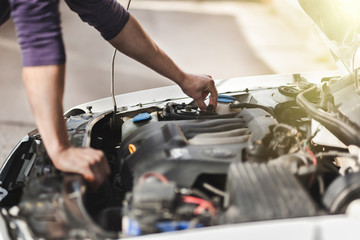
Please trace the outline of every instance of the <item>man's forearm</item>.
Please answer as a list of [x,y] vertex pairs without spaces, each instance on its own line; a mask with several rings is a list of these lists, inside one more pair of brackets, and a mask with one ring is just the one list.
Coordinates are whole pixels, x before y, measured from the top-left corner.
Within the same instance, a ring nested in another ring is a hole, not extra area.
[[46,66],[24,67],[23,72],[23,77],[27,94],[37,126],[44,142],[49,155],[52,156],[65,148],[69,147],[69,143],[66,129],[63,116],[63,109],[62,105],[64,90],[64,83],[65,65],[50,65]]
[[25,67],[23,70],[23,77],[27,93],[34,117],[44,144],[48,154],[57,169],[67,172],[79,173],[87,180],[91,183],[94,188],[99,187],[107,177],[110,172],[106,157],[102,151],[97,150],[90,148],[75,148],[70,145],[63,115],[63,108],[62,104],[64,91],[64,79],[65,65],[50,65],[48,66]]
[[179,84],[185,76],[183,71],[167,56],[167,54],[160,49],[143,29],[136,19],[131,15],[128,22],[119,34],[114,38],[109,41],[111,44],[121,52],[130,57],[152,69],[162,75],[170,79]]
[[118,35],[109,41],[113,46],[126,55],[142,63],[153,70],[175,82],[180,86],[184,93],[193,98],[201,109],[205,111],[206,107],[204,101],[210,93],[210,100],[209,104],[213,105],[216,109],[217,101],[217,91],[212,77],[208,75],[196,75],[183,72],[170,58],[167,54],[160,49],[145,32],[141,26],[134,17],[130,15],[129,21]]

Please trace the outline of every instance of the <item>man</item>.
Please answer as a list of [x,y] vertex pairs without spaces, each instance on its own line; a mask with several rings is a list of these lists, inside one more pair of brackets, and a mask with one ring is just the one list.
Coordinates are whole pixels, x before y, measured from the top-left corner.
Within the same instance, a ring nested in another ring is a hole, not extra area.
[[[70,145],[63,116],[63,108],[62,103],[64,91],[65,61],[65,53],[61,34],[59,8],[59,0],[9,0],[11,13],[16,26],[19,42],[21,46],[23,59],[23,78],[26,90],[35,120],[48,154],[56,168],[65,172],[72,172],[80,174],[95,187],[100,186],[110,172],[106,159],[103,152],[89,148],[75,148]],[[185,73],[157,46],[145,32],[135,18],[128,12],[115,0],[65,0],[69,7],[74,11],[78,13],[82,20],[95,27],[107,41],[121,52],[145,65],[178,84],[187,95],[193,98],[203,111],[206,107],[204,101],[210,92],[210,104],[216,107],[217,93],[214,82],[210,76],[202,76]]]

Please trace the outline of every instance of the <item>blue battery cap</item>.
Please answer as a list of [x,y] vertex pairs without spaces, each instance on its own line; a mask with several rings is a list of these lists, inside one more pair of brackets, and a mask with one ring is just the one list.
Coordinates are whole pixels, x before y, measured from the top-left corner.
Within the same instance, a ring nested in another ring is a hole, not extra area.
[[[170,232],[179,230],[183,230],[188,229],[191,227],[192,223],[189,221],[169,221],[165,222],[159,222],[155,224],[156,228],[162,232]],[[204,225],[200,223],[198,223],[193,227],[197,228],[201,228],[205,226]]]
[[230,96],[226,95],[218,95],[218,102],[223,103],[231,103],[235,101],[236,100],[235,97]]
[[124,229],[126,230],[128,235],[133,236],[140,236],[141,234],[141,229],[139,223],[137,221],[130,219],[129,218],[129,222],[128,225],[129,223],[128,229]]
[[148,113],[141,113],[137,115],[133,118],[132,122],[133,120],[133,123],[138,123],[151,120],[152,118],[152,116]]

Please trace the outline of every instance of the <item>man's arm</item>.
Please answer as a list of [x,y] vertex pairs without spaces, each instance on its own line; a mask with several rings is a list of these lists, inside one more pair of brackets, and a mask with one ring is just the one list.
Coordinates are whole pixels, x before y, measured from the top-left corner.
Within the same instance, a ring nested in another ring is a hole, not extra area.
[[[57,3],[50,1],[9,0],[13,7],[13,17],[17,28],[23,55],[23,77],[27,93],[34,117],[48,154],[56,167],[65,172],[72,172],[81,174],[96,186],[100,185],[110,171],[103,152],[88,148],[74,148],[70,145],[64,120],[62,102],[64,90],[65,55],[61,37],[60,24]],[[124,53],[143,63],[163,75],[178,83],[184,92],[196,100],[197,104],[203,109],[205,108],[204,100],[209,93],[211,93],[210,104],[216,106],[217,91],[210,76],[200,76],[188,74],[179,69],[165,53],[158,48],[142,29],[135,19],[132,17],[121,32],[113,34],[110,30],[115,26],[111,24],[103,32],[104,38],[109,37],[111,43]],[[107,7],[110,12],[117,8],[115,16],[123,18],[120,22],[124,24],[128,17],[114,0],[102,1],[98,0],[82,5],[76,9],[82,9],[87,13],[83,6],[91,5],[91,9],[96,10],[93,5],[99,4]],[[109,8],[109,1],[115,6]],[[40,13],[36,10],[42,9]],[[124,26],[120,24],[121,30]],[[43,14],[41,19],[39,14]]]
[[85,179],[92,183],[95,188],[101,184],[110,172],[106,159],[102,151],[89,148],[75,148],[70,145],[63,115],[63,110],[62,103],[64,91],[64,79],[65,65],[51,65],[47,66],[23,67],[23,78],[28,97],[37,126],[48,154],[56,168],[66,172],[75,172],[83,175]]
[[57,169],[66,172],[72,172],[81,174],[96,187],[102,183],[110,171],[103,152],[88,148],[75,148],[71,147],[68,139],[67,131],[64,120],[62,103],[64,91],[65,53],[61,35],[60,20],[60,15],[58,9],[58,1],[48,1],[36,0],[32,1],[24,0],[8,0],[11,6],[12,16],[16,26],[19,41],[22,50],[23,64],[23,78],[28,97],[36,123],[49,156]]
[[121,52],[130,57],[142,63],[162,75],[177,83],[186,94],[194,99],[199,107],[204,111],[206,107],[204,101],[210,92],[210,104],[216,107],[217,101],[217,91],[213,79],[209,76],[204,76],[189,74],[182,71],[152,40],[146,33],[136,19],[131,14],[129,20],[120,33],[116,35],[117,36],[108,41]]
[[[170,79],[179,85],[185,93],[194,99],[200,108],[204,110],[206,107],[204,100],[210,92],[210,104],[216,107],[217,101],[217,91],[214,82],[210,76],[202,76],[185,73],[157,46],[145,32],[135,18],[127,11],[115,0],[65,0],[69,7],[80,16],[81,19],[97,29],[105,39],[121,52],[144,64],[162,75]],[[99,15],[101,12],[101,18]]]

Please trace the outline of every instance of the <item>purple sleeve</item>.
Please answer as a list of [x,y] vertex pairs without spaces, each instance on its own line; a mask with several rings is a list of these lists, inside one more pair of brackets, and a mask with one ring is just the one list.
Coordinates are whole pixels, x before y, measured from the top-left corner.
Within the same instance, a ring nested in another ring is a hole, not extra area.
[[11,14],[15,23],[19,42],[21,46],[23,61],[23,66],[38,66],[45,65],[60,64],[65,62],[65,53],[62,39],[60,23],[60,16],[58,8],[59,2],[58,0],[9,0],[11,8]]
[[66,0],[66,2],[70,8],[72,10],[77,13],[83,21],[96,28],[100,32],[102,36],[105,40],[109,40],[115,37],[122,29],[126,24],[129,18],[129,13],[115,0]]
[[[18,40],[21,46],[23,61],[23,66],[35,66],[61,64],[65,62],[65,51],[61,33],[59,7],[59,0],[9,0],[11,8],[11,14],[14,20],[17,30]],[[82,20],[88,23],[96,28],[107,41],[116,36],[126,24],[129,18],[129,13],[115,0],[65,0],[72,10],[78,13]]]

